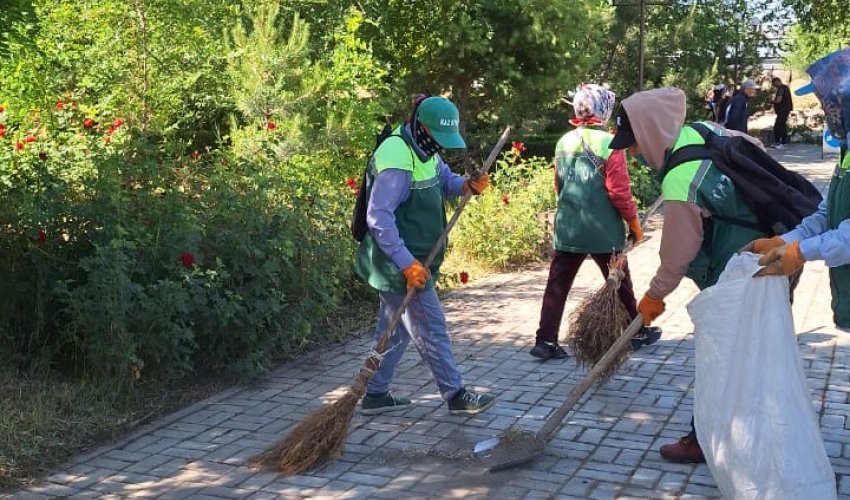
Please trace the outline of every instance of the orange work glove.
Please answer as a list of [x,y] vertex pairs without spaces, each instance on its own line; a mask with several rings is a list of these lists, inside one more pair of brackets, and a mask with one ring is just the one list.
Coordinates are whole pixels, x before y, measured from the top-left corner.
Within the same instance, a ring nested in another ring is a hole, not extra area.
[[795,242],[775,248],[764,255],[759,259],[758,264],[763,266],[753,277],[772,276],[785,276],[790,275],[798,271],[803,267],[804,261],[799,248],[799,240]]
[[638,308],[639,313],[643,316],[644,326],[648,326],[659,316],[665,311],[665,304],[663,300],[655,298],[646,293],[639,303]]
[[422,265],[421,261],[415,260],[412,264],[402,270],[402,272],[406,279],[407,289],[416,288],[420,289],[424,288],[431,273]]
[[778,247],[785,245],[787,243],[779,236],[775,236],[771,238],[764,238],[753,240],[743,247],[736,253],[749,252],[763,255]]
[[483,174],[479,176],[474,178],[470,178],[465,181],[463,185],[463,193],[465,194],[469,191],[476,195],[480,194],[488,187],[490,183],[488,174]]
[[644,234],[639,221],[637,217],[636,217],[628,221],[628,226],[629,230],[628,239],[634,244],[635,244],[643,240]]

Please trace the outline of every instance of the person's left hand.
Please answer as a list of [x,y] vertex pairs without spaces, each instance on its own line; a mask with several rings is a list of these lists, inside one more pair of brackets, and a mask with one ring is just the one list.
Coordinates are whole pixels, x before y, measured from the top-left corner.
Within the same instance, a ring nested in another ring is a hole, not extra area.
[[478,195],[482,193],[489,185],[489,175],[485,173],[474,178],[470,178],[465,181],[463,185],[463,192],[471,191],[473,194]]
[[636,217],[628,221],[628,227],[629,229],[628,238],[634,245],[642,241],[644,237],[644,234],[639,221],[637,217]]
[[799,247],[799,240],[795,242],[775,248],[760,258],[757,264],[764,266],[755,273],[753,277],[774,276],[787,276],[792,274],[801,269],[805,261],[802,256]]

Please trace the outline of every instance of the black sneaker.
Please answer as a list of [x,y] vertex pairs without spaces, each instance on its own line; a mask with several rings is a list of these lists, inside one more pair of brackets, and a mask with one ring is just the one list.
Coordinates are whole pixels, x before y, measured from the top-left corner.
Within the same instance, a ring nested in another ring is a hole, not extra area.
[[453,415],[474,415],[487,409],[494,404],[496,398],[492,395],[486,394],[481,394],[462,388],[448,402],[449,413]]
[[563,359],[568,357],[568,355],[564,349],[556,342],[552,343],[547,342],[540,339],[537,339],[534,347],[530,350],[530,354],[534,357],[544,360],[553,359]]
[[382,395],[365,395],[362,400],[360,413],[366,415],[373,415],[391,411],[404,410],[411,404],[411,400],[394,396],[388,392]]
[[661,329],[657,327],[643,327],[635,336],[630,339],[631,347],[634,352],[645,345],[651,345],[658,341],[662,333]]

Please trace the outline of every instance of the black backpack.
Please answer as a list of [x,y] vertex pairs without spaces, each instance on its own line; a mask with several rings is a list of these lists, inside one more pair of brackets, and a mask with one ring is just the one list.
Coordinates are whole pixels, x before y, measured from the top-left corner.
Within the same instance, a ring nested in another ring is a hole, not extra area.
[[691,127],[699,133],[705,141],[706,145],[693,145],[682,147],[666,159],[664,171],[693,160],[711,159],[715,166],[732,181],[758,220],[758,224],[728,217],[712,215],[715,219],[758,230],[772,236],[782,234],[796,227],[803,218],[815,212],[823,197],[814,185],[798,173],[788,170],[755,144],[740,136],[722,136],[715,133],[707,126],[701,123],[692,123]]
[[[356,241],[361,243],[369,229],[366,220],[366,215],[372,187],[372,177],[369,172],[369,168],[372,156],[371,154],[367,160],[360,186],[360,190],[357,195],[351,221],[351,229],[352,235]],[[387,122],[381,131],[376,136],[376,142],[372,154],[376,151],[383,141],[392,136],[392,126]]]

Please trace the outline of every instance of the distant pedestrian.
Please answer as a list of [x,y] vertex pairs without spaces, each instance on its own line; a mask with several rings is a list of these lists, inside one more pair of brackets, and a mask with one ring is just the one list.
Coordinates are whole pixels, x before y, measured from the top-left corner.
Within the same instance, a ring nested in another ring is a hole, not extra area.
[[727,94],[727,88],[725,84],[718,84],[708,91],[706,98],[706,108],[709,109],[709,119],[714,122],[718,123],[722,122],[729,103],[729,98]]
[[774,127],[774,146],[781,149],[789,142],[787,126],[787,121],[793,108],[793,104],[790,90],[788,86],[782,83],[781,78],[775,77],[772,80],[772,86],[775,90],[773,101],[773,106],[776,116]]
[[741,85],[739,90],[730,100],[726,113],[724,122],[722,124],[726,129],[735,130],[748,134],[748,100],[756,95],[756,85],[753,80],[747,79]]

